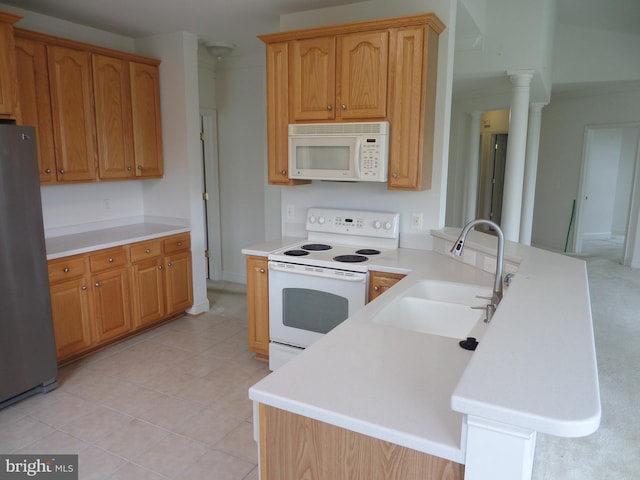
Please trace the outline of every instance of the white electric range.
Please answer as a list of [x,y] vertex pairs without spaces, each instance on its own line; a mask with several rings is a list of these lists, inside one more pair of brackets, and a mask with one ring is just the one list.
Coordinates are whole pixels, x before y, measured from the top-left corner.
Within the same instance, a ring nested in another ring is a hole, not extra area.
[[399,213],[317,208],[308,208],[306,221],[307,239],[279,250],[268,255],[269,278],[270,369],[274,370],[317,340],[366,304],[368,277],[368,268],[372,258],[396,252],[399,240]]

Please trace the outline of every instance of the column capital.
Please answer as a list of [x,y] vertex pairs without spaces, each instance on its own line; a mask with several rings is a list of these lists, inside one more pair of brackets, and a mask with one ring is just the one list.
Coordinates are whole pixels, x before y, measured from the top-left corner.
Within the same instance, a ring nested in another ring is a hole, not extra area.
[[534,75],[535,70],[531,69],[523,69],[521,70],[509,70],[506,72],[510,79],[511,83],[515,86],[529,86],[530,82]]
[[541,110],[549,103],[545,102],[534,102],[530,103],[529,111],[534,113],[541,112]]

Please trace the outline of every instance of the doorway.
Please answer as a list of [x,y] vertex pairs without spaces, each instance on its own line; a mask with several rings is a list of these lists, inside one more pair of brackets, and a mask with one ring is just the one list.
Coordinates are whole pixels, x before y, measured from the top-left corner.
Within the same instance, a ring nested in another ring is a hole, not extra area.
[[[492,133],[482,140],[481,165],[479,180],[478,218],[488,219],[500,225],[501,218],[503,194],[504,188],[504,178],[506,162],[506,156],[508,137],[508,133]],[[488,227],[481,227],[487,230]]]
[[222,267],[220,207],[219,180],[218,142],[217,133],[217,117],[216,110],[201,113],[201,136],[203,167],[203,192],[206,240],[206,248],[208,279],[218,281],[222,279]]
[[601,251],[627,265],[631,264],[633,253],[632,241],[634,236],[629,234],[636,231],[638,219],[632,212],[638,210],[632,205],[638,201],[634,194],[640,173],[640,157],[639,153],[640,133],[640,123],[634,124],[591,126],[586,127],[584,144],[582,171],[576,207],[575,230],[573,241],[573,252],[580,254],[596,254]]

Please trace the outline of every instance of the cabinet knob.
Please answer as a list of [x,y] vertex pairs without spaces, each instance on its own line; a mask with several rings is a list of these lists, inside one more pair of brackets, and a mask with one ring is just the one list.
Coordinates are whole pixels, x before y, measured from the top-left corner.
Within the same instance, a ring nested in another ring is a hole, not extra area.
[[131,165],[130,167],[129,165],[127,168],[128,171],[131,171],[132,169]]
[[151,250],[147,248],[145,251],[147,254],[151,253]]
[[96,282],[95,285],[95,287],[100,287],[101,283],[100,285],[100,282]]
[[346,104],[342,104],[341,106],[342,110],[346,110],[347,108]]
[[287,173],[287,171],[283,169],[281,172],[282,175],[286,175]]
[[392,175],[393,178],[397,178],[398,176],[399,175],[395,172],[393,172]]
[[50,168],[47,168],[45,171],[45,173],[49,174],[53,172],[52,171]]
[[68,273],[69,272],[69,268],[67,267],[66,266],[63,270],[64,273]]
[[182,246],[182,242],[180,240],[178,243],[177,241],[177,246],[181,247]]
[[113,258],[109,258],[108,261],[109,263],[113,263],[114,261],[114,259]]
[[167,265],[168,268],[171,268],[172,267],[172,263],[170,261]]
[[158,267],[159,270],[162,270],[163,268],[162,264],[161,266],[160,264]]
[[85,291],[87,290],[87,286],[85,285],[84,284],[81,288],[81,290]]
[[333,107],[331,106],[333,105],[328,105],[327,108],[328,111],[331,111]]
[[380,288],[379,286],[374,286],[373,290],[377,292],[381,289]]
[[137,165],[137,169],[140,171],[144,170],[143,169],[143,167],[139,165],[138,167]]
[[264,268],[260,268],[259,271],[261,273],[265,273],[265,269]]
[[64,169],[60,169],[59,171],[62,175],[63,173],[64,175],[65,171]]

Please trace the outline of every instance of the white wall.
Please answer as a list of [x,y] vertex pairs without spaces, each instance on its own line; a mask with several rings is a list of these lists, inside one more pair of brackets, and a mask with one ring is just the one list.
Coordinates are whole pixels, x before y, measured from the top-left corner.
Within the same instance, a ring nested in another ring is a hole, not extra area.
[[[572,201],[577,198],[581,172],[585,131],[586,126],[611,125],[637,122],[640,118],[640,83],[632,86],[606,90],[600,89],[555,96],[550,104],[542,110],[542,121],[532,240],[535,245],[555,250],[563,251],[570,219]],[[574,234],[572,229],[570,245]]]
[[[322,182],[314,182],[310,185],[282,188],[281,212],[289,205],[295,206],[296,214],[294,220],[283,218],[283,234],[301,234],[307,206],[370,209],[379,209],[385,211],[396,211],[401,213],[401,245],[422,248],[430,248],[429,237],[426,233],[433,228],[441,228],[444,224],[446,197],[446,182],[449,139],[450,105],[453,67],[453,40],[455,33],[455,14],[456,2],[447,0],[404,0],[392,2],[385,0],[372,0],[367,2],[296,13],[281,16],[280,30],[287,30],[412,14],[433,12],[448,26],[439,38],[439,46],[433,176],[432,189],[421,192],[404,192],[388,191],[385,185],[359,184],[341,184]],[[411,212],[422,212],[424,220],[422,231],[410,230],[409,221]]]

